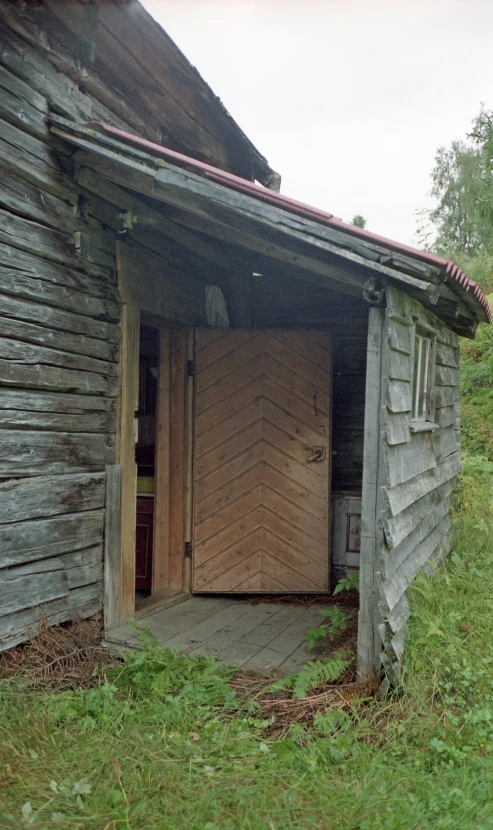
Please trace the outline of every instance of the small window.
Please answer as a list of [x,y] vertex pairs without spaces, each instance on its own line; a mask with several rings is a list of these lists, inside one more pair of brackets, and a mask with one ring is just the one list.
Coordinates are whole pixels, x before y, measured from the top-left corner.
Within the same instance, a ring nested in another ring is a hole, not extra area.
[[412,420],[419,421],[434,421],[434,338],[416,329],[415,337],[414,354],[413,391],[412,410]]

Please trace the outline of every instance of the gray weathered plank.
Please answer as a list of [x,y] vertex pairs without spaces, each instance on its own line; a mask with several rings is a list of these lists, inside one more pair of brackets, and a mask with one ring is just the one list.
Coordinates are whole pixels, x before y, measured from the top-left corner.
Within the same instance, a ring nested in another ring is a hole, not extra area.
[[[429,530],[434,526],[434,518],[435,512],[444,501],[449,502],[449,498],[455,488],[456,482],[455,478],[452,478],[412,503],[394,517],[388,513],[384,513],[382,518],[386,541],[389,549],[396,548],[412,534],[422,521],[427,519],[431,522]],[[386,556],[384,570],[391,567],[393,559]]]
[[77,215],[77,190],[69,184],[64,198],[60,198],[30,183],[23,177],[0,166],[0,206],[15,213],[20,211],[25,217],[68,233],[72,233],[81,229],[80,219]]
[[322,620],[318,612],[321,610],[320,606],[315,608],[302,608],[299,614],[293,614],[289,623],[274,638],[243,665],[244,670],[268,669],[272,670],[277,669],[287,661],[300,646],[304,646],[305,661],[313,658],[306,641],[306,635],[309,628],[320,624]]
[[120,319],[119,303],[116,291],[116,280],[111,272],[99,270],[94,276],[44,259],[31,251],[24,251],[2,242],[0,246],[0,291],[4,294],[20,297],[72,312],[77,308],[77,313],[97,319],[116,321]]
[[34,391],[18,389],[2,390],[0,397],[0,409],[15,409],[20,411],[53,413],[82,415],[88,412],[108,413],[115,409],[115,400],[96,396],[89,396],[60,392]]
[[65,572],[66,572],[69,586],[71,590],[84,586],[94,584],[102,586],[103,578],[103,546],[99,545],[88,549],[67,554],[61,557]]
[[[79,414],[64,414],[53,412],[39,412],[27,410],[9,409],[0,408],[0,429],[12,429],[21,430],[26,429],[47,430],[59,432],[114,433],[116,426],[116,412],[110,408],[105,412],[89,411]],[[9,398],[12,391],[9,389]],[[5,394],[5,390],[1,391]]]
[[2,390],[0,397],[0,428],[17,429],[55,430],[62,433],[69,432],[101,432],[111,434],[115,432],[116,414],[116,398],[109,399],[96,396],[87,396],[37,390],[22,390],[10,388]]
[[437,329],[436,333],[437,343],[441,343],[448,347],[452,349],[458,349],[458,337],[456,333],[449,328],[443,323],[435,318],[437,325]]
[[461,469],[461,463],[460,454],[457,452],[442,461],[434,468],[402,484],[390,489],[384,488],[383,496],[386,509],[394,516],[431,491],[435,489],[458,474]]
[[240,617],[238,621],[234,620],[209,636],[203,639],[200,644],[190,650],[190,654],[201,653],[206,653],[212,656],[218,656],[232,645],[239,639],[247,635],[260,624],[275,615],[280,609],[279,605],[272,603],[261,603],[256,606],[249,606],[248,612]]
[[360,559],[360,606],[358,636],[357,667],[358,675],[362,677],[372,676],[378,669],[380,645],[378,633],[379,614],[374,599],[376,592],[376,574],[379,558],[379,532],[376,527],[381,498],[381,487],[383,438],[381,433],[382,427],[382,397],[386,368],[385,357],[388,346],[385,342],[386,332],[384,310],[372,306],[369,311],[364,429],[364,458],[362,484],[361,540]]
[[74,186],[57,165],[48,145],[36,137],[15,126],[4,119],[0,119],[0,165],[26,178],[34,184],[56,195],[61,197]]
[[116,395],[117,387],[112,379],[91,371],[82,371],[41,364],[31,364],[17,363],[12,360],[0,359],[0,385],[17,387],[27,389],[35,389],[65,392],[73,392],[98,395]]
[[[51,345],[58,344],[58,348],[75,350],[63,345],[57,339],[63,337],[62,332],[81,336],[77,340],[80,354],[88,354],[105,360],[114,359],[115,347],[118,337],[118,330],[114,325],[110,325],[105,321],[91,318],[87,316],[83,307],[82,314],[64,311],[46,305],[46,297],[41,298],[42,304],[38,299],[34,302],[28,301],[3,294],[2,299],[2,311],[5,316],[15,320],[37,325],[57,332],[52,334],[52,338],[57,338]],[[73,298],[73,309],[77,308],[77,297]],[[84,350],[86,340],[91,351]],[[23,339],[21,335],[15,339]],[[92,343],[93,338],[98,342]]]
[[92,473],[80,475],[37,476],[26,479],[16,479],[0,483],[0,524],[4,524],[57,515],[104,508],[104,473]]
[[72,589],[94,583],[101,583],[103,571],[102,544],[90,548],[61,555],[57,557],[32,561],[20,566],[0,570],[0,579],[6,581],[29,575],[42,574],[49,572],[64,571],[67,576],[69,589]]
[[392,287],[387,287],[386,291],[387,313],[387,317],[410,327],[413,322],[413,312],[415,312],[417,304],[400,291]]
[[435,391],[435,408],[441,408],[446,407],[454,404],[456,396],[456,390],[457,386],[436,386]]
[[165,636],[161,641],[166,648],[180,647],[186,649],[194,648],[200,643],[212,636],[229,624],[233,624],[244,615],[248,613],[250,609],[247,603],[235,602],[222,609],[217,613],[188,628],[185,632],[181,633],[169,638]]
[[405,381],[391,380],[386,381],[386,403],[389,410],[394,413],[406,412],[410,412],[412,401],[411,384]]
[[385,474],[385,485],[390,489],[403,483],[436,467],[436,461],[431,436],[427,431],[414,434],[410,442],[387,446],[384,454]]
[[411,352],[411,337],[412,327],[399,321],[388,316],[388,340],[390,349],[396,351],[409,355]]
[[[191,627],[207,619],[211,616],[220,612],[231,605],[232,600],[227,598],[205,597],[192,597],[185,602],[162,611],[156,610],[139,618],[139,626],[148,626],[155,637],[161,642],[168,640],[186,631]],[[135,644],[139,639],[139,633],[134,630],[132,638],[124,638]],[[118,636],[119,628],[111,632],[112,639],[115,632]]]
[[119,602],[121,573],[121,493],[122,473],[120,464],[106,466],[105,483],[105,500],[104,571],[104,627],[106,632],[116,627],[120,621],[120,606]]
[[409,427],[410,423],[410,416],[408,412],[398,413],[391,413],[385,405],[382,409],[387,443],[392,446],[399,444],[406,443],[411,440],[411,435]]
[[457,451],[457,441],[456,426],[455,423],[438,430],[434,433],[432,438],[437,461],[444,458]]
[[106,107],[89,94],[74,80],[56,68],[39,50],[32,47],[24,38],[20,38],[11,28],[7,28],[1,24],[0,35],[8,44],[8,48],[3,48],[0,53],[0,60],[5,67],[26,83],[33,92],[35,91],[48,101],[56,112],[62,112],[68,117],[80,122],[91,120],[100,120],[126,129],[128,125]]
[[456,387],[459,382],[459,373],[458,368],[453,368],[446,366],[436,364],[435,381],[437,385],[445,387],[450,386]]
[[436,361],[437,365],[450,366],[448,367],[457,368],[459,364],[459,353],[457,348],[451,347],[439,341],[438,340],[436,347]]
[[84,232],[88,241],[88,255],[83,258],[76,255],[75,248],[72,236],[27,219],[0,208],[0,241],[29,252],[33,251],[45,259],[64,265],[69,265],[77,270],[86,270],[90,273],[92,269],[92,263],[110,270],[114,268],[114,257],[105,251],[105,235],[103,231],[82,224],[80,230]]
[[445,428],[456,422],[456,409],[454,405],[448,405],[450,406],[443,407],[439,409],[435,409],[434,421],[440,428]]
[[[56,366],[80,372],[89,372],[105,376],[116,377],[117,369],[114,363],[71,351],[61,351],[57,348],[50,348],[43,345],[22,342],[21,340],[13,340],[7,337],[0,337],[0,360],[9,361],[14,365]],[[64,345],[64,334],[54,333],[53,340],[53,345],[58,347],[58,339],[62,349]],[[22,323],[19,323],[19,334],[22,335]]]
[[261,623],[222,652],[220,656],[221,661],[228,665],[243,666],[264,648],[294,620],[302,611],[301,607],[293,608],[279,606],[279,611]]
[[69,592],[68,580],[65,572],[59,571],[23,576],[16,579],[4,579],[2,570],[0,573],[0,616],[6,616],[26,608],[39,606],[54,599],[67,596]]
[[84,472],[102,471],[114,453],[106,436],[94,433],[83,434],[30,431],[4,430],[1,437],[2,447],[2,456],[0,460],[0,478],[32,476],[47,474],[53,475]]
[[411,381],[411,373],[410,356],[400,351],[397,351],[389,348],[388,352],[389,356],[389,376],[392,380]]
[[451,516],[447,514],[421,543],[396,569],[389,578],[382,582],[381,591],[387,602],[389,609],[393,608],[402,595],[435,552],[437,547],[447,548],[447,539],[451,525]]
[[384,619],[388,624],[394,633],[400,631],[411,615],[411,610],[406,593],[403,593],[401,597],[393,607],[392,609],[388,609],[386,602],[382,608],[382,615]]
[[[0,337],[17,342],[22,341],[26,343],[74,353],[78,356],[87,355],[91,359],[95,358],[104,361],[115,361],[117,354],[116,344],[111,344],[104,340],[90,338],[83,334],[75,334],[49,327],[49,325],[39,325],[22,321],[21,317],[12,316],[10,317],[4,316],[0,318]],[[90,369],[89,362],[85,362],[78,357],[76,361],[86,369]],[[0,304],[4,305],[5,296],[0,296]],[[88,320],[88,318],[79,317],[80,321]],[[106,375],[106,370],[102,367],[102,373]]]
[[414,552],[418,550],[421,544],[433,531],[437,526],[441,520],[449,514],[451,506],[451,496],[449,495],[436,504],[421,521],[418,521],[406,537],[396,546],[384,554],[382,565],[382,578],[390,578],[393,574],[408,557],[414,555]]
[[45,603],[39,608],[30,608],[13,614],[0,617],[0,650],[5,650],[33,637],[39,630],[41,618],[45,618],[50,625],[58,624],[71,619],[86,618],[91,616],[100,610],[102,595],[100,585],[96,584],[78,588],[72,591],[65,597]]
[[[46,100],[35,93],[31,94],[28,86],[7,72],[4,68],[0,66],[0,116],[13,123],[22,130],[26,130],[36,136],[45,139],[48,135],[48,130],[46,119],[48,109]],[[32,102],[34,95],[41,104],[35,107]],[[24,91],[27,86],[28,94]],[[44,108],[41,111],[40,106]]]
[[103,528],[104,512],[99,511],[58,516],[51,518],[0,525],[0,548],[2,552],[2,567],[8,567],[24,564],[31,561],[52,557],[101,544],[103,537]]

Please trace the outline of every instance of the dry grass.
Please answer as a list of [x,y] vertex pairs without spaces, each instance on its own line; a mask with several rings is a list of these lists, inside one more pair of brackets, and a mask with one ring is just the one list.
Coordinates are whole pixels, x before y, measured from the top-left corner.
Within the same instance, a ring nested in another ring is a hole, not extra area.
[[48,691],[62,691],[67,689],[90,688],[104,675],[104,668],[119,662],[101,644],[102,635],[101,624],[98,620],[83,620],[63,625],[50,627],[46,619],[42,619],[39,634],[27,643],[12,649],[0,656],[0,678],[21,677],[30,688]]

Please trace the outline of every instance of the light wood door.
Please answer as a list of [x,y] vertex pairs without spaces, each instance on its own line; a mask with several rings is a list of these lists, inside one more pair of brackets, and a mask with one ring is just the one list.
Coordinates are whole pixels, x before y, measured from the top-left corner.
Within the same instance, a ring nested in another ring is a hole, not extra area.
[[199,329],[196,333],[196,386],[194,432],[194,498],[193,591],[198,592],[305,593],[329,590],[330,417],[331,355],[330,335],[324,332],[258,331]]

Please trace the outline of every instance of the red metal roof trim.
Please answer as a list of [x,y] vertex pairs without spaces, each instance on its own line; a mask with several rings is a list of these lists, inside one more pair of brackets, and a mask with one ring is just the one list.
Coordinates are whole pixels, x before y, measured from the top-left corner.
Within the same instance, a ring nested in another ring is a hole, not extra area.
[[473,280],[469,279],[459,267],[450,261],[438,256],[386,238],[344,222],[333,215],[293,199],[237,176],[164,147],[101,122],[88,122],[88,126],[125,143],[145,150],[151,154],[164,158],[181,166],[188,167],[217,182],[243,192],[260,200],[283,207],[291,212],[312,219],[363,240],[384,246],[395,252],[404,254],[439,268],[473,298],[483,311],[489,322],[492,316],[488,302],[482,290]]

